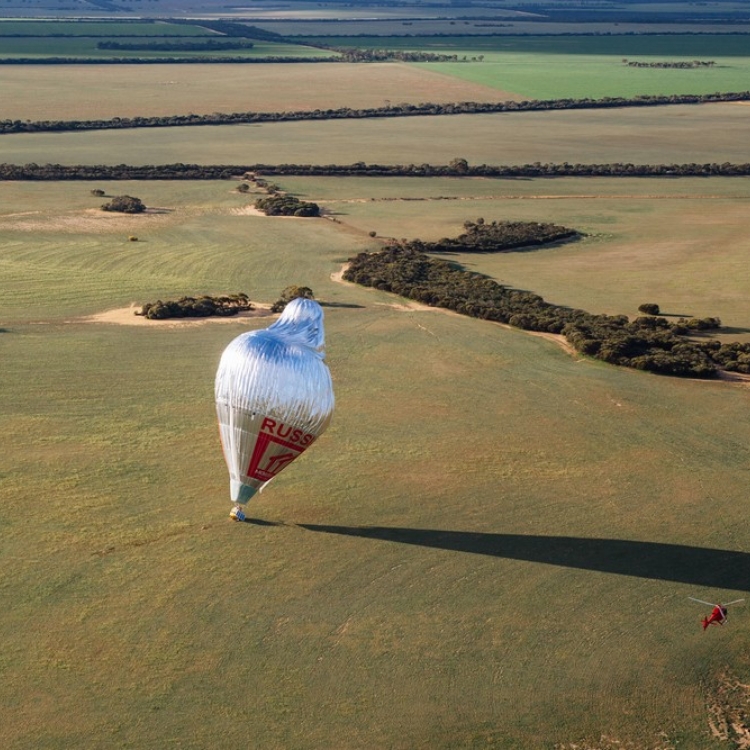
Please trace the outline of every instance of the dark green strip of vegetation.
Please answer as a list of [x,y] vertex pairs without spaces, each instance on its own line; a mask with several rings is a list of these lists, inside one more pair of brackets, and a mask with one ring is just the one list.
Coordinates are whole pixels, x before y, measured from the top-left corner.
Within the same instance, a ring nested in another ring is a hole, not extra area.
[[426,253],[433,251],[433,244],[416,240],[388,245],[379,252],[360,254],[350,259],[344,280],[390,292],[431,306],[449,309],[464,315],[506,324],[525,330],[562,334],[578,352],[609,363],[666,375],[700,378],[715,378],[720,369],[750,373],[750,344],[722,344],[718,341],[695,342],[686,337],[693,332],[720,328],[721,322],[716,318],[681,320],[672,324],[663,317],[643,316],[631,321],[625,316],[594,315],[584,311],[551,304],[538,295],[504,286],[481,274],[466,271],[455,264],[429,257]]
[[196,55],[189,57],[168,57],[164,56],[147,58],[135,57],[44,57],[28,58],[24,57],[0,58],[0,65],[114,65],[127,64],[131,65],[174,64],[239,64],[298,63],[340,62],[338,57],[331,56],[321,57],[270,56],[262,57],[238,56],[218,56]]
[[135,51],[187,51],[191,52],[198,51],[217,51],[247,49],[252,49],[254,45],[248,41],[232,41],[224,42],[211,39],[200,42],[183,41],[179,42],[148,42],[126,43],[111,41],[102,41],[97,43],[96,48],[106,50]]
[[201,165],[180,163],[163,165],[70,165],[29,163],[24,165],[0,164],[0,181],[175,180],[219,180],[243,178],[253,181],[258,175],[293,176],[435,177],[547,178],[562,177],[736,177],[750,175],[750,163],[631,164],[627,163],[596,164],[540,163],[517,165],[467,165],[463,159],[454,159],[449,165],[370,165],[363,163],[347,165],[298,165],[294,164],[272,165],[265,164],[243,165]]
[[[643,95],[632,98],[618,97],[605,97],[601,99],[572,99],[509,101],[499,103],[471,102],[407,104],[361,109],[342,108],[272,112],[253,112],[198,114],[144,117],[120,117],[104,120],[46,120],[42,121],[0,120],[0,134],[28,132],[53,132],[216,125],[224,125],[269,122],[435,116],[591,109],[608,109],[628,107],[643,107],[743,101],[750,101],[750,91],[693,95]],[[206,62],[204,57],[189,58],[190,62]],[[222,61],[232,61],[237,58],[217,58]],[[253,58],[240,58],[244,61],[253,61]],[[150,63],[165,61],[150,59]],[[0,65],[8,62],[0,59]]]

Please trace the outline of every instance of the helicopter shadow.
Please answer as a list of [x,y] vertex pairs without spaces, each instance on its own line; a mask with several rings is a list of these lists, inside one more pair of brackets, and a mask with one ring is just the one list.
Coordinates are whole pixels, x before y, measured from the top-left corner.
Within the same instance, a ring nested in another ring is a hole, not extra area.
[[360,527],[312,524],[298,524],[298,527],[314,532],[359,537],[372,540],[398,543],[572,568],[715,588],[750,592],[750,554],[742,551],[630,540],[537,535],[528,535],[389,527]]

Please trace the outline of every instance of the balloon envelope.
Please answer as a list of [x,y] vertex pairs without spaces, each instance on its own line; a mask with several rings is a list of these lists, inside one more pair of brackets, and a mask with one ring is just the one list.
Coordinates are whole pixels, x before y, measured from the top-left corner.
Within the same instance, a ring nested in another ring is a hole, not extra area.
[[215,381],[215,395],[222,447],[230,476],[230,497],[233,502],[243,504],[309,447],[323,432],[329,424],[334,405],[334,398],[330,372],[324,362],[323,310],[316,301],[298,298],[288,304],[278,320],[266,329],[244,333],[234,339],[222,354]]

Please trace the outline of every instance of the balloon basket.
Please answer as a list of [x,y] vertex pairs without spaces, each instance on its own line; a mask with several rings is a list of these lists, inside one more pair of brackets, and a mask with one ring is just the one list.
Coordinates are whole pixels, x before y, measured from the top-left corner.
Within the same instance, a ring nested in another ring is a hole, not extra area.
[[244,521],[246,517],[244,512],[241,507],[235,506],[230,512],[230,518],[231,520],[240,522]]

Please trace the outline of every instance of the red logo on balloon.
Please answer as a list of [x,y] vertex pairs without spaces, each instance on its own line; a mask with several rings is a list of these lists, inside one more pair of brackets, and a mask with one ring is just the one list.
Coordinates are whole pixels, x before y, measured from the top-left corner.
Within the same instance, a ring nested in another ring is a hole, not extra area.
[[264,418],[253,452],[247,472],[249,477],[262,481],[269,481],[294,460],[315,440],[315,436],[292,426],[285,425],[272,418]]

